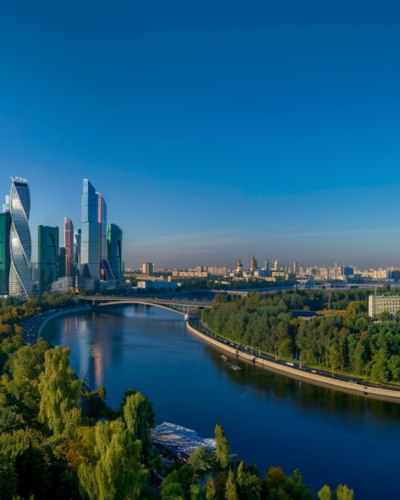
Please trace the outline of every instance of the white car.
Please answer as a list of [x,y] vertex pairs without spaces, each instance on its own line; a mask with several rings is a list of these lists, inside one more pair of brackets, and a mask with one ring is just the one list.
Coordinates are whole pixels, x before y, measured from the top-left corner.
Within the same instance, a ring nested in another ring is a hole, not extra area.
[[317,374],[315,373],[319,373],[315,370],[311,370],[311,372]]

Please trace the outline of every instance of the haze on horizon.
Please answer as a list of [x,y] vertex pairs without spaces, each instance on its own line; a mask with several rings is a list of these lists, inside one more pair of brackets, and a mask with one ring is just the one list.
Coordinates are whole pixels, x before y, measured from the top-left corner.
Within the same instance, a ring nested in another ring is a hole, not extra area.
[[192,267],[199,265],[235,266],[239,256],[246,266],[254,254],[261,265],[267,257],[291,267],[295,259],[300,266],[350,264],[363,268],[400,266],[399,172],[400,89],[400,3],[393,1],[315,2],[202,2],[197,4],[173,1],[169,2],[71,2],[63,6],[47,0],[36,5],[26,1],[5,4],[0,21],[0,55],[2,63],[0,114],[0,202],[10,189],[10,175],[28,178],[32,200],[30,224],[35,261],[38,224],[63,226],[64,217],[71,217],[76,228],[80,228],[80,200],[83,178],[88,178],[107,201],[109,222],[117,223],[124,231],[124,260],[127,268],[154,261],[157,267]]

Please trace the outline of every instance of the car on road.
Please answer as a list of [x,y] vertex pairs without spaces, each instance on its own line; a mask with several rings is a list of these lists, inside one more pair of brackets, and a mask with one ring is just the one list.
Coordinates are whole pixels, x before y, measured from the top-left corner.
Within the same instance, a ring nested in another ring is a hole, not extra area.
[[311,372],[316,374],[319,373],[315,370],[311,370]]
[[294,364],[290,362],[285,363],[290,366],[294,366]]

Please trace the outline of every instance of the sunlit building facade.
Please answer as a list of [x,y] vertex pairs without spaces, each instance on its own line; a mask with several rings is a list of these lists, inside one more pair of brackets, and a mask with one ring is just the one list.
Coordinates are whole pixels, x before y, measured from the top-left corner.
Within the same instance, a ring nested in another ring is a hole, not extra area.
[[19,297],[26,300],[30,298],[32,293],[32,286],[30,269],[31,259],[31,238],[29,226],[30,204],[30,193],[27,180],[17,177],[12,179],[10,198],[11,229],[10,234],[10,244],[11,264],[10,269],[9,292],[9,296]]

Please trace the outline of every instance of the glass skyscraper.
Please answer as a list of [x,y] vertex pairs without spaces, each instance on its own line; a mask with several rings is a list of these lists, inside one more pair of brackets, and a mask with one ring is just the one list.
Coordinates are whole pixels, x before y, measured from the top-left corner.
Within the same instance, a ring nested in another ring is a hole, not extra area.
[[108,260],[110,264],[115,280],[117,284],[122,284],[123,279],[122,278],[122,234],[122,230],[116,224],[108,223]]
[[107,206],[103,196],[96,192],[92,184],[87,179],[83,179],[82,211],[81,250],[81,275],[86,277],[89,272],[91,278],[97,280],[106,281],[114,286],[115,282],[113,274],[107,258],[108,251],[107,238]]
[[99,207],[98,196],[92,184],[85,178],[83,181],[83,189],[81,210],[82,216],[81,251],[81,265],[88,270],[92,279],[100,280],[100,240]]
[[57,280],[58,276],[59,241],[59,228],[39,225],[38,230],[38,263],[39,271],[40,291],[45,291],[51,284]]
[[10,255],[10,240],[11,218],[10,212],[6,212],[4,213],[0,213],[0,295],[9,295],[9,280],[11,260]]
[[31,298],[32,288],[30,269],[31,257],[31,237],[28,223],[30,212],[30,194],[27,180],[16,177],[12,179],[10,198],[11,229],[10,234],[10,244],[11,262],[9,286],[9,295],[27,299]]

